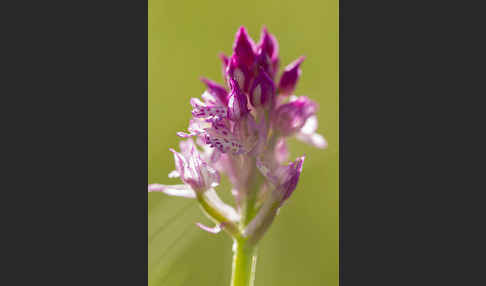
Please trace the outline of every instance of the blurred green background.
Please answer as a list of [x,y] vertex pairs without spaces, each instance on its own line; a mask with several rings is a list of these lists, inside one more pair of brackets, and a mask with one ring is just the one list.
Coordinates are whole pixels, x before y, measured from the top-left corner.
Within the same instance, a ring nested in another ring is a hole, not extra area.
[[[338,80],[338,0],[306,1],[188,1],[148,0],[148,183],[178,184],[178,179],[170,179],[166,176],[174,167],[173,157],[167,148],[174,147],[178,149],[177,131],[186,130],[191,115],[189,98],[200,96],[205,89],[198,77],[204,76],[222,83],[221,64],[217,54],[221,51],[230,56],[235,33],[240,25],[244,25],[254,40],[258,42],[262,26],[266,25],[271,33],[276,35],[280,48],[281,69],[302,54],[307,57],[302,66],[303,73],[295,94],[309,96],[320,104],[318,131],[328,140],[329,147],[325,150],[316,149],[292,139],[289,144],[292,160],[303,153],[307,155],[299,184],[293,195],[281,210],[273,225],[260,244],[255,286],[318,285],[338,286],[339,273],[339,201]],[[169,197],[159,193],[149,193],[148,210],[148,263],[149,285],[169,285],[228,286],[230,281],[232,252],[232,241],[223,233],[215,235],[204,232],[195,226],[195,221],[210,224],[193,200]],[[217,188],[227,199],[229,191],[227,182]]]

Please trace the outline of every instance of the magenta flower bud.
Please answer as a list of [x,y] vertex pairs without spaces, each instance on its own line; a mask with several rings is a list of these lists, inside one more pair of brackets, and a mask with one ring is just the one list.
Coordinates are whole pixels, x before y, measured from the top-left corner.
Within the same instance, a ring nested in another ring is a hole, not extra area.
[[305,58],[306,57],[300,57],[300,58],[296,60],[287,66],[284,71],[280,79],[279,86],[279,90],[280,94],[285,95],[287,96],[292,94],[294,91],[297,83],[302,72],[300,68],[300,64],[302,63]]
[[227,73],[227,79],[229,80],[233,80],[239,85],[240,89],[246,92],[248,91],[249,86],[250,82],[252,79],[253,75],[252,73],[245,65],[241,64],[241,63],[235,55],[233,55],[229,60],[229,62],[226,73]]
[[277,41],[275,37],[269,33],[266,27],[263,27],[259,44],[258,43],[258,48],[262,48],[263,52],[267,54],[272,60],[278,57],[278,45]]
[[225,88],[217,83],[213,81],[203,77],[201,77],[201,81],[206,84],[207,88],[207,89],[213,96],[217,97],[222,104],[225,105],[227,104],[227,98],[228,94]]
[[275,99],[275,86],[273,81],[266,72],[262,69],[260,69],[259,74],[253,82],[249,92],[249,96],[251,104],[255,107],[266,106],[273,106]]
[[275,199],[279,201],[281,206],[284,202],[288,199],[292,193],[296,188],[300,175],[305,157],[306,156],[302,156],[297,158],[294,162],[292,162],[287,165],[279,165],[274,162],[263,159],[258,158],[256,163],[258,168],[263,175],[270,181],[275,188],[274,191]]
[[281,203],[283,204],[291,195],[297,186],[302,169],[305,156],[301,156],[284,168],[281,179],[283,183],[281,185],[277,190],[282,193],[282,198]]
[[302,96],[290,102],[284,104],[277,108],[274,118],[274,125],[280,134],[284,136],[289,136],[294,134],[300,130],[304,125],[309,117],[315,114],[317,110],[317,104],[305,96]]
[[250,111],[247,107],[247,98],[245,94],[241,91],[238,84],[234,80],[230,80],[231,93],[230,93],[228,101],[228,118],[231,120],[236,121],[250,112]]
[[263,68],[273,79],[277,72],[279,59],[278,58],[278,43],[275,37],[269,33],[265,27],[263,27],[260,39],[260,41],[257,46],[257,57],[256,61],[258,66]]
[[238,61],[242,64],[250,71],[254,63],[255,57],[255,46],[252,39],[248,35],[245,28],[242,25],[236,34],[236,38],[233,47],[234,53],[238,59]]

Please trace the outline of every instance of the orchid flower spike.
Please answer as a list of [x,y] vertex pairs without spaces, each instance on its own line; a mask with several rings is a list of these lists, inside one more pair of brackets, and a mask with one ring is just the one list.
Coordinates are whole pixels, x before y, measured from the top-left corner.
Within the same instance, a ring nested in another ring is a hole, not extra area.
[[[152,184],[148,186],[149,192],[161,192],[168,195],[195,199],[209,219],[214,222],[214,228],[197,223],[200,228],[211,233],[217,233],[222,229],[234,239],[236,248],[253,249],[270,227],[279,210],[290,198],[297,188],[303,170],[304,156],[300,156],[288,164],[289,151],[286,142],[291,136],[318,148],[327,148],[327,143],[324,137],[316,132],[318,127],[317,120],[318,104],[307,97],[293,95],[302,72],[300,67],[305,57],[300,57],[285,68],[278,81],[279,47],[275,36],[269,33],[265,26],[262,30],[259,42],[255,44],[243,26],[236,33],[232,56],[220,55],[223,71],[223,84],[201,77],[205,87],[200,98],[196,97],[190,99],[192,114],[187,131],[183,131],[176,133],[184,139],[180,142],[180,152],[170,149],[173,154],[175,162],[175,170],[169,173],[169,178],[179,178],[182,183],[174,185]],[[234,206],[229,205],[219,198],[216,188],[219,184],[221,175],[227,177],[232,185],[230,190],[235,200]],[[233,281],[252,278],[233,273]],[[251,285],[245,282],[233,285]],[[234,271],[238,271],[238,266],[234,266]],[[235,256],[240,252],[235,249]]]

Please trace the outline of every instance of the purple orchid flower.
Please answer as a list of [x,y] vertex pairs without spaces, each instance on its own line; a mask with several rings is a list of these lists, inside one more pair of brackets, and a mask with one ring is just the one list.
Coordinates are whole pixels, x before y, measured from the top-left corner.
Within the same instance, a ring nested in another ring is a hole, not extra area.
[[169,150],[174,154],[176,169],[169,174],[170,179],[179,177],[185,185],[169,185],[154,184],[149,186],[149,191],[156,191],[163,192],[170,195],[181,196],[190,198],[195,197],[195,192],[204,192],[219,185],[220,177],[219,173],[206,162],[202,160],[198,150],[191,139],[185,141],[181,141],[180,145],[181,153],[180,153],[172,149]]
[[[279,48],[276,38],[264,27],[257,45],[250,37],[245,28],[241,27],[238,31],[233,46],[233,53],[230,57],[220,54],[223,71],[224,85],[205,78],[200,78],[207,88],[199,98],[191,98],[192,116],[189,122],[188,132],[177,132],[180,137],[189,138],[180,142],[180,152],[170,149],[174,155],[176,170],[169,173],[169,178],[180,178],[183,184],[173,185],[149,184],[149,192],[162,192],[169,195],[196,199],[210,219],[214,221],[216,227],[208,227],[198,223],[201,229],[214,233],[224,230],[234,238],[237,243],[244,242],[254,246],[268,229],[280,209],[296,190],[303,169],[304,155],[287,164],[289,153],[286,142],[289,137],[293,136],[302,141],[318,148],[327,148],[327,143],[323,136],[316,133],[318,104],[305,96],[292,96],[302,72],[300,66],[305,57],[300,57],[285,68],[278,82],[276,81],[279,62]],[[232,185],[231,192],[236,200],[234,208],[222,201],[217,194],[215,188],[219,185],[220,174],[228,177]]]
[[317,108],[317,104],[308,98],[309,97],[302,96],[291,98],[290,102],[283,104],[279,106],[275,113],[274,121],[275,127],[278,132],[284,136],[289,136],[294,134],[300,130],[304,125],[309,117],[315,115]]

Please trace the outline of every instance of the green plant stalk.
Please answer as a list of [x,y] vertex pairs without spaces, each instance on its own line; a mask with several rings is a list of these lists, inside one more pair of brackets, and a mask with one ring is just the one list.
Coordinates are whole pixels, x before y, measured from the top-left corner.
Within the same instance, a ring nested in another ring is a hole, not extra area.
[[243,239],[234,239],[233,250],[233,258],[232,271],[231,286],[254,286],[255,273],[257,258],[257,249],[256,245],[250,244],[247,240]]
[[[257,256],[257,245],[252,243],[246,237],[242,236],[239,238],[234,238],[232,270],[231,286],[253,286],[254,284]],[[249,183],[245,198],[240,226],[241,232],[255,216],[257,211],[256,206],[258,190],[259,190],[264,180],[264,178],[258,170],[257,168],[253,167],[252,172],[249,179]],[[251,165],[255,166],[255,159],[254,157]]]

